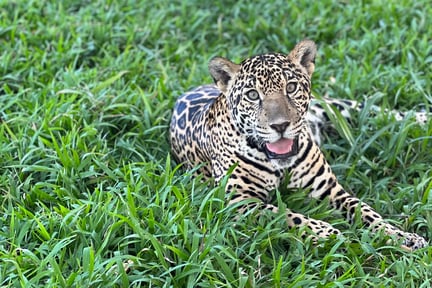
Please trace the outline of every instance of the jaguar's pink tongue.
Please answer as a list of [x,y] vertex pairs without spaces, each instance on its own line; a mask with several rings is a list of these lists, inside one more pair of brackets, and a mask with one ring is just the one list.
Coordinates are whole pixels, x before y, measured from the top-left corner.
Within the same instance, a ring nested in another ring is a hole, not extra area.
[[286,154],[290,152],[291,152],[293,145],[293,139],[289,139],[283,138],[273,143],[266,143],[266,148],[271,152],[277,154]]

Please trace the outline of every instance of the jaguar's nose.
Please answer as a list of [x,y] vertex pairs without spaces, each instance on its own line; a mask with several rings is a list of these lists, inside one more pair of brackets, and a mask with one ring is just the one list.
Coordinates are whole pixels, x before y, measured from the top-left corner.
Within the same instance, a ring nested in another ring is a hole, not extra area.
[[289,124],[289,122],[287,121],[283,121],[285,122],[271,124],[270,127],[274,130],[281,134],[284,133]]

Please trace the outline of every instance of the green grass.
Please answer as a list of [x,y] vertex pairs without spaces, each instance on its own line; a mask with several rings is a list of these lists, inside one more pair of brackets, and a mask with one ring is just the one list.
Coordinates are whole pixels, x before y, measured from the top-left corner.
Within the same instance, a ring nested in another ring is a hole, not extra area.
[[[345,239],[332,239],[317,247],[300,241],[297,233],[287,230],[282,216],[256,219],[253,214],[235,221],[236,209],[225,205],[223,187],[213,187],[191,177],[191,172],[182,170],[170,159],[167,127],[175,99],[188,88],[211,81],[207,69],[207,61],[216,54],[238,61],[252,54],[270,51],[288,52],[297,41],[307,37],[317,42],[319,50],[312,87],[316,94],[369,101],[390,109],[410,110],[430,107],[432,86],[432,8],[429,1],[311,1],[250,1],[222,1],[212,4],[201,1],[35,1],[0,1],[0,202],[0,287],[430,287],[432,282],[432,247],[411,253],[386,244],[383,235],[370,233],[358,224],[352,227],[327,211],[325,203],[304,202],[304,191],[276,194],[275,202],[315,217],[328,220],[344,230]],[[432,190],[431,122],[422,127],[409,118],[398,123],[387,117],[372,118],[362,111],[350,127],[351,139],[341,136],[327,139],[324,148],[341,182],[391,221],[407,230],[432,239]]]

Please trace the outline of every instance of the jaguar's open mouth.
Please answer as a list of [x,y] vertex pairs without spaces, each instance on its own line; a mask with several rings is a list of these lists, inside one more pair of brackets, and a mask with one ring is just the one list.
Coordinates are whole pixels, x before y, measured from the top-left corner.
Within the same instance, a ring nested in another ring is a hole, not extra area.
[[293,139],[286,138],[282,138],[277,141],[273,143],[266,143],[264,146],[264,150],[266,154],[269,159],[285,159],[297,154],[298,150],[298,137],[297,137]]

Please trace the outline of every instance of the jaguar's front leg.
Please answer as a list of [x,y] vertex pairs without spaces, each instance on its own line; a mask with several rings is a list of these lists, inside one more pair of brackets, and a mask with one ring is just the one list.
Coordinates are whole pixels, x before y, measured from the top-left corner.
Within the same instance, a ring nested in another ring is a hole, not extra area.
[[[226,187],[226,192],[232,194],[229,204],[234,204],[246,200],[257,200],[255,201],[246,201],[245,204],[239,206],[239,213],[240,215],[251,209],[257,208],[261,211],[267,210],[273,213],[279,213],[278,207],[268,203],[270,192],[279,185],[280,179],[278,172],[253,169],[248,165],[247,161],[239,161],[229,178]],[[340,234],[340,231],[335,228],[330,224],[320,220],[316,220],[290,210],[286,209],[286,214],[287,226],[290,228],[300,229],[306,227],[313,233],[310,235],[305,232],[301,235],[305,237],[311,236],[315,240],[318,238],[327,238],[332,235]],[[214,171],[224,171],[224,169],[213,167]]]
[[355,217],[355,212],[358,208],[360,210],[361,218],[365,226],[369,227],[374,231],[383,231],[388,235],[392,235],[399,239],[402,239],[402,247],[409,250],[416,250],[427,246],[428,242],[422,237],[414,233],[405,232],[394,226],[388,223],[376,212],[368,205],[360,202],[361,201],[343,190],[341,190],[330,197],[331,201],[335,207],[345,212],[347,219],[353,222]]
[[[409,249],[417,249],[422,248],[428,245],[427,241],[422,237],[416,234],[405,232],[388,223],[386,223],[382,217],[369,206],[354,196],[346,192],[338,182],[324,156],[314,142],[310,141],[307,151],[309,159],[306,164],[298,164],[293,171],[290,186],[307,188],[311,190],[310,196],[321,200],[328,197],[332,206],[342,212],[351,223],[355,220],[356,211],[360,211],[361,218],[364,225],[370,228],[374,231],[383,231],[389,235],[393,235],[402,240],[402,246]],[[306,176],[303,171],[310,171]],[[298,177],[301,173],[302,177]]]
[[[316,237],[321,238],[328,238],[332,235],[339,235],[340,231],[332,226],[332,225],[328,223],[323,221],[310,218],[298,213],[295,213],[289,210],[286,211],[288,227],[293,228],[297,228],[306,227],[310,229],[313,235],[309,235],[316,241]],[[274,206],[269,204],[265,206]],[[306,236],[306,233],[301,235]]]
[[[301,230],[303,228],[308,228],[312,233],[312,234],[305,232],[301,233],[303,238],[312,238],[314,242],[317,242],[318,238],[322,238],[324,239],[328,238],[332,235],[339,235],[340,231],[327,222],[310,218],[302,214],[293,212],[289,209],[286,209],[285,212],[287,223],[288,228],[292,229],[292,228]],[[279,213],[278,207],[272,204],[264,203],[260,201],[256,202],[250,203],[240,206],[239,211],[242,213],[246,212],[246,210],[257,208],[262,211],[266,210],[276,214]],[[244,196],[249,194],[244,192],[239,196],[245,199],[252,198],[254,197]],[[233,204],[232,200],[229,204]]]

